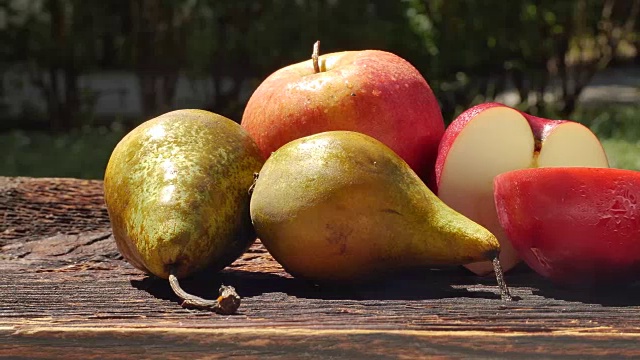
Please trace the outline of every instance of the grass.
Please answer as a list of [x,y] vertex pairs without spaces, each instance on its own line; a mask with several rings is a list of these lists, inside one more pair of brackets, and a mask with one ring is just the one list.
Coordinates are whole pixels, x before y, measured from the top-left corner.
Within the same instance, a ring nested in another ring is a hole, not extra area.
[[632,142],[622,139],[603,139],[602,143],[609,159],[610,167],[634,170],[640,170],[640,142]]
[[606,106],[578,109],[573,117],[577,121],[579,121],[590,128],[600,139],[605,149],[611,167],[634,170],[640,170],[640,105],[610,105]]
[[89,179],[99,179],[103,178],[105,168],[111,152],[117,143],[124,135],[124,131],[116,129],[98,128],[96,129],[85,129],[63,134],[53,135],[42,133],[28,133],[17,131],[1,134],[0,135],[0,176],[60,177],[69,177]]
[[586,108],[579,108],[571,118],[582,123],[587,126],[601,139],[615,139],[624,140],[628,142],[636,142],[640,141],[640,104],[636,105],[614,105]]
[[[29,133],[16,131],[0,134],[0,176],[63,177],[70,177],[90,179],[101,179],[111,152],[119,140],[126,134],[122,127],[113,127],[87,128],[63,134],[54,135],[42,133]],[[618,105],[604,108],[579,109],[572,118],[590,127],[601,140],[609,159],[611,167],[640,170],[640,106],[622,106]]]

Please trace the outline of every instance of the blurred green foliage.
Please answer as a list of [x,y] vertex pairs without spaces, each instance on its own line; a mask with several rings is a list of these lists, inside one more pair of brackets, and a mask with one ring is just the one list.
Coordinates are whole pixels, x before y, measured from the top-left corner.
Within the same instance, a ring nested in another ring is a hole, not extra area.
[[[280,67],[310,58],[312,43],[321,39],[323,53],[371,48],[392,51],[411,62],[423,74],[437,95],[446,122],[463,110],[478,102],[489,101],[509,89],[515,90],[520,100],[519,107],[534,114],[561,118],[592,119],[588,125],[603,136],[624,138],[632,143],[639,139],[638,109],[582,108],[578,99],[595,74],[614,64],[638,62],[640,0],[520,0],[516,1],[410,0],[389,1],[311,0],[0,0],[0,127],[1,175],[100,177],[109,152],[126,130],[153,116],[174,109],[179,76],[210,81],[213,88],[202,108],[239,120],[248,96],[266,76]],[[132,117],[118,114],[106,118],[96,115],[94,106],[102,94],[89,91],[80,81],[82,75],[116,70],[135,74],[141,113]],[[10,74],[20,74],[39,91],[32,97],[43,100],[44,110],[25,102],[19,114],[8,114],[5,97],[19,85],[2,80]]]
[[[109,155],[117,143],[126,133],[126,129],[116,126],[111,128],[103,127],[87,127],[70,131],[69,133],[51,134],[40,132],[26,132],[18,130],[0,134],[0,172],[1,176],[69,177],[99,179],[103,177]],[[576,118],[593,130],[603,143],[612,167],[640,170],[640,128],[637,123],[640,119],[640,106],[617,106],[594,109],[576,109]]]
[[[640,0],[521,0],[517,1],[407,0],[396,1],[378,0],[358,1],[336,0],[240,0],[228,1],[206,0],[1,0],[0,5],[0,64],[13,65],[9,71],[25,72],[47,104],[45,114],[49,129],[64,130],[85,125],[85,119],[91,117],[91,105],[99,95],[84,91],[79,81],[80,75],[101,70],[117,69],[135,72],[138,81],[142,113],[135,123],[172,109],[179,75],[210,79],[215,87],[206,108],[234,119],[240,119],[247,95],[270,73],[283,66],[309,58],[313,41],[321,39],[323,52],[371,48],[391,51],[407,59],[421,71],[436,92],[446,120],[471,104],[492,99],[511,85],[517,90],[527,111],[540,114],[550,110],[567,117],[576,109],[579,96],[594,74],[620,59],[637,58]],[[554,99],[550,102],[545,100],[544,93],[553,93]]]
[[0,151],[3,155],[0,159],[0,175],[5,176],[60,177],[67,177],[93,179],[101,179],[104,175],[104,170],[111,152],[117,143],[125,134],[122,129],[109,129],[105,127],[75,129],[67,133],[52,134],[41,132],[26,132],[18,130],[0,134]]
[[631,142],[620,139],[611,138],[613,139],[604,139],[602,142],[604,148],[608,156],[610,167],[634,170],[640,170],[640,156],[637,155],[640,153],[640,142]]

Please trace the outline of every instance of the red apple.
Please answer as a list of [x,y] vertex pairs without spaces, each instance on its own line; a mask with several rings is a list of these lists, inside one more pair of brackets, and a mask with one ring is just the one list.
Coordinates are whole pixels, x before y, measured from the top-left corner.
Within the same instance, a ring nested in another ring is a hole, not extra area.
[[286,143],[298,138],[330,130],[348,130],[367,134],[386,144],[408,163],[411,168],[426,181],[433,181],[433,170],[439,143],[445,127],[438,103],[431,89],[424,78],[409,62],[392,53],[375,50],[363,50],[332,53],[320,56],[316,72],[313,60],[308,60],[282,68],[265,79],[253,93],[246,106],[241,123],[254,139],[266,157]]
[[499,220],[516,250],[530,267],[540,274],[560,283],[611,283],[637,278],[640,271],[640,172],[627,170],[579,167],[556,167],[518,170],[500,174],[495,179],[495,201]]
[[[508,271],[521,261],[509,242],[498,220],[494,202],[493,180],[496,175],[512,170],[536,167],[575,166],[608,167],[607,157],[598,139],[589,129],[578,123],[571,121],[551,120],[535,117],[498,103],[485,103],[468,109],[455,119],[447,129],[441,141],[435,169],[438,196],[451,207],[487,228],[497,236],[502,248],[500,258],[504,270]],[[468,269],[479,275],[485,275],[491,273],[493,269],[491,262],[467,264]]]

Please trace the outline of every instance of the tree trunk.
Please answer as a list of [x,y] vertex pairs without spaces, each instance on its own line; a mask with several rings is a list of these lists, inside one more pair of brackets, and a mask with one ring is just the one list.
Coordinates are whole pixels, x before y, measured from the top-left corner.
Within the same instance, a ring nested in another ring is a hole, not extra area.
[[144,0],[133,1],[131,7],[133,47],[135,52],[134,61],[139,84],[143,121],[171,110],[175,96],[177,83],[184,56],[183,46],[185,41],[184,22],[177,19],[175,4]]
[[[53,51],[48,60],[47,70],[43,70],[42,65],[37,64],[32,75],[32,83],[39,88],[46,100],[47,108],[47,115],[49,119],[49,127],[53,132],[66,131],[76,125],[75,119],[77,118],[81,105],[78,88],[78,71],[75,60],[75,45],[69,41],[68,23],[64,1],[59,0],[48,0],[47,7],[51,20],[51,36],[53,47]],[[41,72],[46,71],[46,76]],[[44,80],[48,76],[49,81]]]

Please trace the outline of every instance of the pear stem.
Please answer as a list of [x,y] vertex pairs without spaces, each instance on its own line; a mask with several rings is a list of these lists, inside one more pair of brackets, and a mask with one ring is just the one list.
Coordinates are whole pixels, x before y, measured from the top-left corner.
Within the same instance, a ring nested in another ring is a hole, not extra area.
[[171,287],[175,294],[183,300],[181,305],[186,308],[188,307],[193,308],[212,311],[224,315],[230,315],[236,312],[240,305],[241,299],[234,287],[222,285],[219,290],[219,297],[215,300],[207,300],[188,293],[182,289],[175,274],[175,269],[172,268],[169,277],[169,282]]
[[492,262],[498,285],[500,289],[500,293],[502,301],[514,301],[511,295],[508,287],[505,281],[501,265],[498,256],[496,255]]
[[248,190],[249,197],[250,196],[252,196],[254,190],[258,179],[259,177],[259,173],[257,172],[256,171],[253,175],[253,181],[251,185]]
[[312,61],[315,73],[319,73],[321,70],[320,71],[319,58],[319,52],[320,42],[319,40],[314,43],[313,48],[312,57]]

